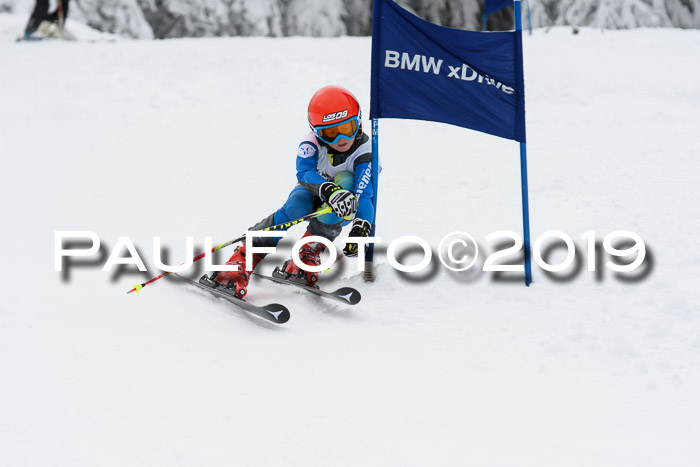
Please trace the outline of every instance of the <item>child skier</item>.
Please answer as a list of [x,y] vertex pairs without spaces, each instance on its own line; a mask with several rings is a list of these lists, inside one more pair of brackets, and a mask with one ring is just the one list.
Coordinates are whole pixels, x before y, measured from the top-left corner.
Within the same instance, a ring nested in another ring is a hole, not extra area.
[[[326,202],[334,212],[311,220],[302,238],[312,235],[320,236],[332,241],[340,234],[344,219],[353,219],[349,237],[368,237],[374,220],[373,191],[370,181],[371,169],[371,140],[362,130],[361,111],[357,99],[347,90],[339,86],[326,86],[317,91],[311,99],[308,108],[308,121],[312,131],[305,136],[298,147],[296,162],[298,184],[292,190],[284,206],[249,229],[254,231],[300,218],[314,211]],[[211,279],[232,289],[241,297],[246,294],[251,271],[246,271],[246,244],[237,248],[226,264],[236,266],[237,270],[212,273]],[[319,273],[305,271],[291,259],[284,263],[281,272],[284,278],[296,280],[315,287]],[[313,266],[320,265],[320,254],[326,249],[320,242],[308,242],[301,247],[299,256],[303,263]],[[277,245],[279,237],[257,237],[253,243],[257,247],[267,247]],[[348,243],[342,251],[347,256],[358,256],[358,243]],[[354,182],[346,189],[336,182],[339,174]],[[252,269],[256,267],[265,255],[255,253],[252,257]]]

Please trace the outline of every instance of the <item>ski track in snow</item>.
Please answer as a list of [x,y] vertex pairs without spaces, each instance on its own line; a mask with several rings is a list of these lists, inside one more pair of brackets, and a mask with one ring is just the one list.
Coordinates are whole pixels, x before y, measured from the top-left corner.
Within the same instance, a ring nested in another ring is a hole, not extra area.
[[[222,243],[278,208],[295,182],[294,149],[307,130],[304,113],[309,97],[322,85],[338,83],[354,91],[368,116],[370,38],[246,38],[149,41],[12,43],[27,18],[0,14],[0,111],[4,168],[1,172],[4,260],[0,326],[0,465],[224,465],[657,466],[693,466],[698,464],[700,357],[697,184],[700,155],[696,139],[700,90],[697,80],[700,32],[676,30],[582,31],[578,36],[560,28],[524,36],[532,239],[551,228],[567,232],[581,249],[582,270],[569,281],[557,282],[534,267],[535,284],[494,282],[488,273],[449,273],[438,263],[419,280],[396,273],[380,251],[375,284],[363,284],[354,260],[344,260],[325,287],[354,286],[363,293],[360,305],[347,307],[259,279],[252,280],[249,299],[257,303],[282,302],[293,314],[286,326],[273,326],[166,278],[135,295],[124,292],[154,275],[152,237],[161,236],[173,264],[184,259],[184,236],[193,235],[199,252],[207,235]],[[380,150],[384,171],[380,182],[378,232],[385,244],[402,235],[422,236],[435,247],[449,231],[467,230],[488,252],[487,233],[504,229],[521,232],[519,163],[516,143],[449,126],[424,122],[385,120],[380,122]],[[585,270],[584,231],[595,230],[599,237],[619,228],[635,231],[646,241],[653,266],[645,280],[627,283],[605,270],[600,281]],[[68,280],[53,270],[55,230],[92,230],[101,237],[103,257],[69,270]],[[120,236],[131,237],[150,272],[100,272]],[[296,226],[282,244],[288,247],[263,263],[263,273],[281,263],[304,230]],[[75,23],[77,36],[95,38],[100,35]],[[550,261],[564,259],[559,249]],[[217,259],[226,260],[230,246]]]

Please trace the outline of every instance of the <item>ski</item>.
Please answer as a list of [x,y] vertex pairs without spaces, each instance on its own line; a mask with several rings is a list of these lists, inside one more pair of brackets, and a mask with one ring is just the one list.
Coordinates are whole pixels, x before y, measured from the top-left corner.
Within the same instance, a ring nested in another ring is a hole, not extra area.
[[351,287],[342,287],[332,292],[322,290],[320,288],[308,285],[300,280],[293,277],[286,273],[282,272],[278,265],[272,273],[272,275],[266,275],[253,272],[253,275],[269,280],[276,283],[294,286],[314,294],[320,297],[337,301],[347,304],[352,305],[359,303],[361,299],[361,295],[359,291]]
[[61,40],[75,42],[95,44],[96,43],[114,43],[118,39],[110,37],[104,38],[85,39],[74,37],[69,38],[67,37],[53,37],[29,36],[19,35],[15,40],[15,42],[32,42],[49,41],[51,42]]
[[280,304],[274,303],[262,306],[255,305],[239,297],[230,289],[228,289],[217,282],[210,280],[206,274],[201,277],[198,281],[191,280],[178,274],[175,274],[180,278],[199,288],[207,291],[214,295],[224,299],[245,311],[276,324],[282,324],[287,322],[290,318],[290,312],[286,307]]
[[36,36],[27,36],[21,35],[16,38],[15,42],[33,42],[45,40],[47,38]]
[[67,29],[63,28],[54,29],[47,33],[33,33],[29,35],[23,34],[17,37],[16,42],[20,42],[24,41],[31,42],[47,40],[58,40],[77,41],[78,39],[74,34]]

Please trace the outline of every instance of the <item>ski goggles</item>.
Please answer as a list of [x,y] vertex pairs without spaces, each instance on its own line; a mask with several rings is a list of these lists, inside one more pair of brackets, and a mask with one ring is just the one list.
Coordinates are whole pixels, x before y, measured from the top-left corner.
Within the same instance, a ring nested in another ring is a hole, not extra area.
[[359,116],[355,116],[342,122],[330,125],[316,126],[314,129],[317,137],[325,143],[330,145],[335,144],[341,139],[352,140],[356,135],[359,129]]

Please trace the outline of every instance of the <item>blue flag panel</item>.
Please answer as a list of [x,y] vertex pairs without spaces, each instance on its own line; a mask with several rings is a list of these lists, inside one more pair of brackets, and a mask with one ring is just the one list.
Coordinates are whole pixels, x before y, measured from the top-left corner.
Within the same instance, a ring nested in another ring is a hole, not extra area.
[[490,14],[512,5],[513,5],[513,0],[485,0],[484,14]]
[[372,73],[370,118],[395,118],[425,120],[447,123],[518,141],[525,142],[525,118],[521,31],[507,32],[487,32],[465,31],[443,27],[423,20],[410,13],[391,0],[375,0],[372,41]]

